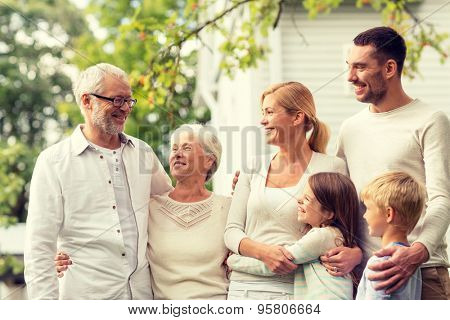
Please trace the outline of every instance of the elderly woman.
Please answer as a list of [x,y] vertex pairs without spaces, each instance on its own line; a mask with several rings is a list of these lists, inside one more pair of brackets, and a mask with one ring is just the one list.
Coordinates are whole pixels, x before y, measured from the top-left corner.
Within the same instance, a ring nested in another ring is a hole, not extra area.
[[153,197],[150,202],[148,258],[150,263],[152,284],[155,299],[226,299],[228,286],[226,271],[223,264],[228,252],[223,240],[223,235],[231,199],[213,193],[207,190],[205,183],[210,180],[217,169],[220,162],[221,152],[221,144],[211,129],[198,125],[183,125],[174,132],[171,139],[171,151],[169,159],[171,176],[177,181],[174,190],[166,195]]
[[[261,100],[262,118],[260,123],[264,126],[267,143],[278,147],[278,151],[269,157],[255,158],[250,164],[250,169],[240,175],[233,198],[225,233],[225,243],[234,253],[261,260],[272,271],[278,275],[272,276],[254,275],[239,271],[232,271],[228,299],[293,299],[294,270],[298,267],[290,261],[291,255],[283,246],[294,242],[302,237],[301,230],[305,228],[297,220],[297,198],[304,188],[309,176],[318,172],[338,172],[346,174],[346,163],[337,157],[326,155],[325,151],[329,136],[327,127],[317,118],[313,97],[309,90],[303,85],[297,82],[288,82],[270,86],[262,95]],[[361,252],[357,248],[347,260],[346,269],[350,270],[361,261]]]
[[[221,145],[213,129],[199,125],[183,125],[171,135],[171,152],[169,157],[170,173],[176,181],[175,188],[166,195],[151,197],[148,228],[149,236],[147,251],[151,272],[151,279],[154,299],[226,299],[229,283],[224,262],[229,252],[223,241],[223,236],[231,199],[208,191],[205,185],[211,178],[219,166],[221,155]],[[61,277],[70,263],[68,254],[61,254],[56,257],[56,269]]]

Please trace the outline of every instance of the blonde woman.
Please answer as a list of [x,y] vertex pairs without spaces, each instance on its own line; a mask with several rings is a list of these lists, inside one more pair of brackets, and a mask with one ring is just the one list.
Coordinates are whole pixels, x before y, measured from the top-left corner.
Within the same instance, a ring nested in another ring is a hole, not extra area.
[[[279,151],[267,158],[260,157],[252,160],[247,171],[241,172],[234,194],[225,231],[225,243],[230,250],[237,254],[261,260],[276,276],[258,276],[232,270],[228,299],[293,299],[293,288],[295,264],[291,262],[293,258],[283,246],[294,242],[300,238],[304,227],[297,220],[297,198],[302,191],[310,175],[320,172],[337,172],[346,174],[346,166],[344,161],[336,157],[324,154],[329,138],[329,132],[326,125],[317,118],[314,102],[311,92],[299,82],[287,82],[270,86],[261,96],[262,119],[260,123],[264,126],[267,143],[278,147]],[[352,265],[351,269],[360,262],[361,256],[357,251],[347,262]]]

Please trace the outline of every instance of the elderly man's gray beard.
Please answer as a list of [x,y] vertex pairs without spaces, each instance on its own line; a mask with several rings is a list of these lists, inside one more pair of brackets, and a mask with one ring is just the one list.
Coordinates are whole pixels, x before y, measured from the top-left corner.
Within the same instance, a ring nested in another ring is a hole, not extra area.
[[120,127],[116,124],[115,124],[113,119],[111,115],[109,115],[104,112],[102,112],[102,107],[95,103],[92,115],[92,121],[94,125],[100,129],[105,133],[109,135],[114,135],[118,134],[122,131]]

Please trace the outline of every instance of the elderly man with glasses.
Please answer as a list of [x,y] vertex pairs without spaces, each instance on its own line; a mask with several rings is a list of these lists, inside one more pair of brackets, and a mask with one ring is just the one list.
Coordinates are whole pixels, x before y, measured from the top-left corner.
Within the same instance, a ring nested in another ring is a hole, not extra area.
[[[83,71],[74,86],[74,94],[85,120],[85,124],[79,125],[70,137],[43,151],[38,158],[31,181],[25,252],[25,277],[30,299],[151,299],[150,271],[146,257],[148,209],[150,195],[159,195],[171,190],[170,180],[151,148],[144,142],[123,133],[125,123],[129,114],[138,100],[131,98],[131,90],[127,75],[124,71],[110,64],[100,63]],[[59,281],[55,274],[53,258],[57,249],[70,254],[73,265]]]

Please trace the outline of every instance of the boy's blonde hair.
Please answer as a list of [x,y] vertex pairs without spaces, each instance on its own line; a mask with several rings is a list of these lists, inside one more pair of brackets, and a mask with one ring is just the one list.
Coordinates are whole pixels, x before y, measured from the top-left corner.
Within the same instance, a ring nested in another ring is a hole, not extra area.
[[394,172],[388,172],[379,176],[369,183],[361,192],[361,198],[364,200],[372,200],[381,210],[385,210],[390,206],[396,211],[395,219],[396,227],[402,228],[409,234],[414,228],[419,219],[424,207],[425,197],[425,191],[424,187],[408,174],[403,172],[396,171]]

